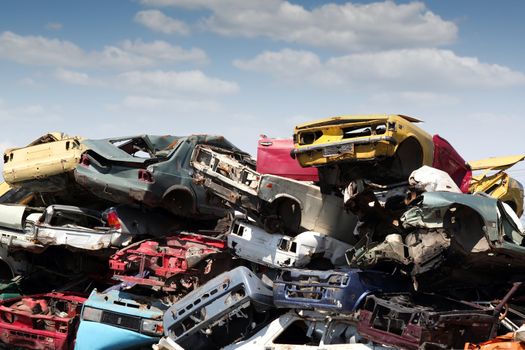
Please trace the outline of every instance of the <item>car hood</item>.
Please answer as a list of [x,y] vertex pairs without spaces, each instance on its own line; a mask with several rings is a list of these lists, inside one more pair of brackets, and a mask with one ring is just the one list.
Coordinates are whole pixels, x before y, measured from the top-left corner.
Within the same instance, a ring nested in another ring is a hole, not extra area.
[[497,157],[493,157],[469,162],[470,167],[474,170],[505,170],[511,167],[517,163],[525,159],[525,155],[524,154],[520,155],[510,156]]

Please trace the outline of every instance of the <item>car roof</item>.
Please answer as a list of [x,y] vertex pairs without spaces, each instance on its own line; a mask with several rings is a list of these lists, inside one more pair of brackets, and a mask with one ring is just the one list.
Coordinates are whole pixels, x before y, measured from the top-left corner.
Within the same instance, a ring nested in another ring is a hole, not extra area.
[[296,126],[296,129],[315,127],[326,125],[348,122],[362,120],[384,120],[388,119],[392,117],[398,117],[413,123],[418,123],[423,121],[418,119],[404,115],[398,114],[372,114],[370,115],[344,115],[321,119],[312,122],[306,123]]

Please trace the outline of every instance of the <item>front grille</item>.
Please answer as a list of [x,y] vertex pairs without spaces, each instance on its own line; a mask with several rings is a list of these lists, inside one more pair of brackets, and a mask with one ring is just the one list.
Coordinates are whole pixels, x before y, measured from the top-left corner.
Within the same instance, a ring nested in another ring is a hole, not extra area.
[[139,317],[134,317],[120,314],[106,311],[104,311],[102,315],[101,323],[112,325],[118,327],[140,332],[141,321]]

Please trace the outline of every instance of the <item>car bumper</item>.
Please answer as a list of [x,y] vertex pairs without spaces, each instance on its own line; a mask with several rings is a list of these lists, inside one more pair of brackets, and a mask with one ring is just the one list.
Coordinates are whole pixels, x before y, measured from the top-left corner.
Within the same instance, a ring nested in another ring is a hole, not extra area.
[[302,167],[325,165],[334,162],[345,160],[352,161],[363,161],[372,160],[375,158],[392,156],[394,152],[394,148],[398,143],[397,139],[392,136],[375,136],[371,137],[333,142],[314,145],[301,146],[292,150],[291,155],[297,158]]

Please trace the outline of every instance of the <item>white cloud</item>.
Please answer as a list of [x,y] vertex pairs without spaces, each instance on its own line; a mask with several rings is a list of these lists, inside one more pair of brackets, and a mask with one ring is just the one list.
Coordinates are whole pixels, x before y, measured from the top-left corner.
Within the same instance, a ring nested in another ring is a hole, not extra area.
[[156,70],[154,71],[131,71],[120,74],[116,77],[117,84],[121,87],[138,91],[142,91],[150,93],[154,92],[159,95],[180,94],[198,94],[213,95],[230,94],[238,92],[239,88],[237,83],[207,76],[203,72],[198,70],[184,71],[168,71]]
[[349,51],[372,50],[437,46],[451,43],[456,39],[458,28],[453,22],[446,21],[426,8],[423,2],[413,2],[405,4],[397,4],[392,1],[377,2],[368,4],[356,4],[349,2],[342,4],[329,3],[311,9],[283,0],[141,0],[143,4],[153,6],[178,6],[193,9],[207,9],[212,14],[202,20],[202,25],[206,28],[222,35],[229,36],[255,37],[260,36],[292,43],[306,44],[318,47],[326,47]]
[[110,112],[127,112],[131,111],[135,112],[140,111],[144,111],[169,114],[177,112],[184,113],[193,112],[214,113],[220,110],[220,105],[216,101],[199,99],[199,100],[184,99],[162,98],[147,96],[131,95],[125,97],[120,103],[116,104],[108,105],[107,108]]
[[373,94],[370,98],[369,105],[380,106],[383,108],[388,105],[389,109],[394,110],[400,106],[422,107],[427,108],[433,106],[437,106],[441,107],[458,105],[461,101],[458,97],[446,94],[421,91],[398,91],[394,92]]
[[58,39],[52,39],[40,36],[23,36],[8,31],[0,34],[0,58],[22,64],[42,66],[53,66],[75,68],[85,68],[106,67],[122,69],[130,69],[142,67],[153,67],[162,64],[177,64],[181,62],[190,62],[201,63],[206,62],[207,58],[205,52],[195,48],[188,50],[175,46],[163,41],[145,42],[138,40],[133,41],[127,40],[115,45],[106,46],[100,51],[87,52],[71,42]]
[[55,71],[55,78],[63,82],[74,85],[81,85],[85,86],[94,85],[102,85],[101,81],[93,79],[86,73],[78,72],[60,68]]
[[60,23],[56,22],[49,22],[46,26],[47,29],[51,30],[55,30],[57,31],[62,29],[63,27],[64,26]]
[[[15,106],[9,105],[0,99],[0,120],[5,123],[31,122],[37,120],[41,123],[61,120],[61,115],[58,107],[56,108],[46,108],[39,104],[35,104],[19,105]],[[9,126],[5,128],[9,131]]]
[[154,31],[163,33],[168,34],[176,34],[187,35],[189,32],[189,28],[183,21],[177,20],[167,16],[158,10],[147,10],[138,12],[135,16],[135,21]]
[[525,85],[525,74],[500,65],[483,63],[474,57],[466,57],[458,56],[449,50],[429,49],[409,49],[367,53],[361,53],[331,58],[323,62],[313,52],[285,49],[277,52],[264,52],[252,59],[246,60],[235,60],[234,65],[240,69],[267,73],[278,79],[282,79],[299,83],[308,82],[316,85],[357,87],[378,86],[400,89],[423,89],[428,90],[458,87],[481,88],[494,88],[518,86]]

